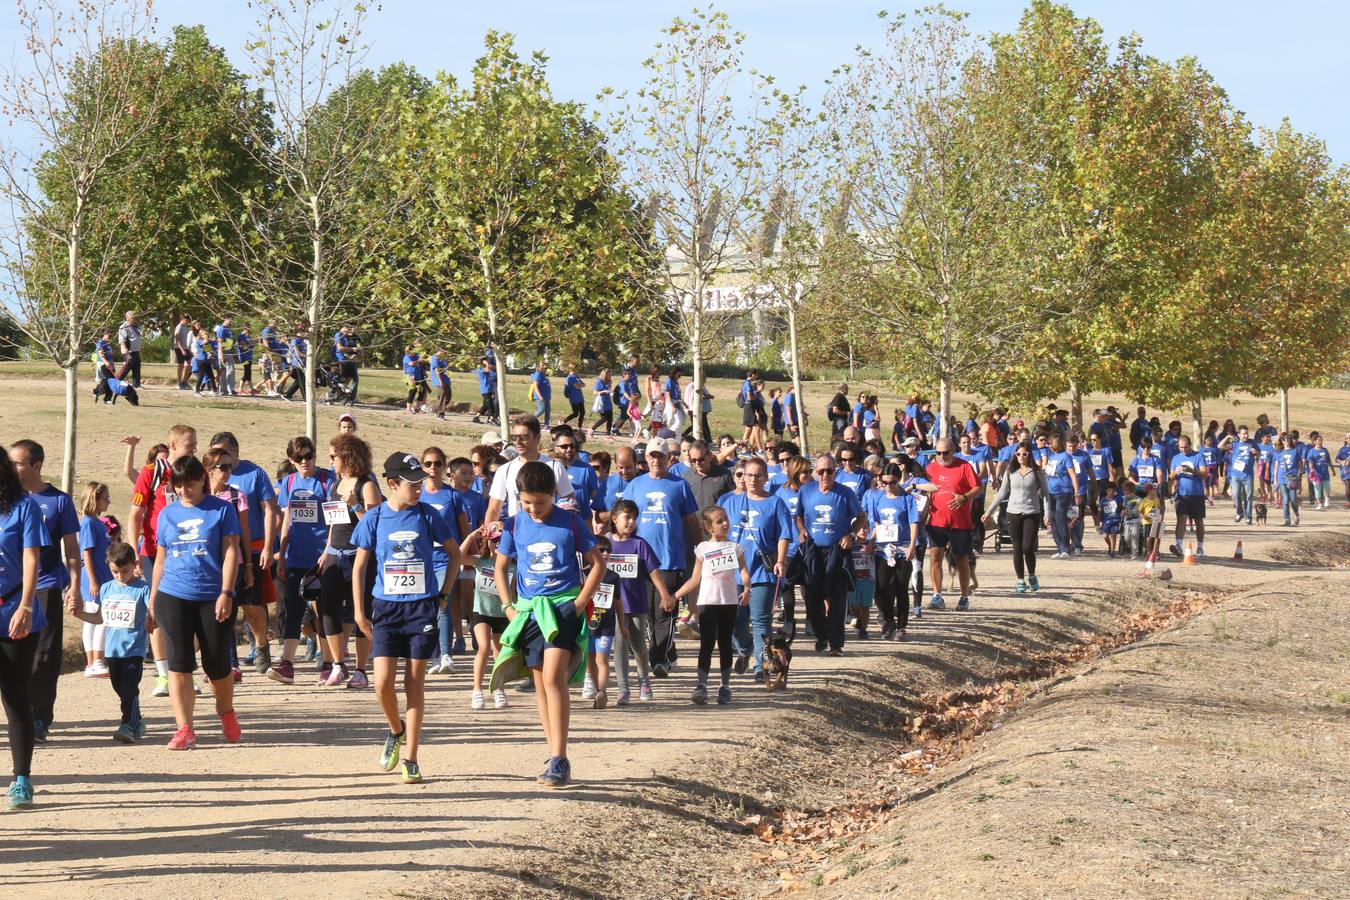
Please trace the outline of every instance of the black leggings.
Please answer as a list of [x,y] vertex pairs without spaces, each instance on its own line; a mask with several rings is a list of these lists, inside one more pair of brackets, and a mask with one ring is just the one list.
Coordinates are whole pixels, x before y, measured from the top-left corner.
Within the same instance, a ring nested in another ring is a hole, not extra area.
[[612,406],[597,414],[598,417],[593,431],[598,432],[602,426],[606,429],[606,433],[612,435],[614,431],[613,417],[614,411]]
[[210,680],[218,680],[231,674],[231,650],[234,639],[234,629],[229,618],[223,622],[216,621],[216,601],[191,601],[168,594],[161,590],[154,599],[154,617],[167,642],[169,670],[174,673],[191,674],[196,670],[196,649],[193,642],[200,643],[202,668]]
[[1036,573],[1036,557],[1039,529],[1042,519],[1039,514],[1027,514],[1007,513],[1008,529],[1013,549],[1013,562],[1016,575],[1019,579],[1029,576],[1034,577]]
[[[350,569],[337,562],[330,562],[320,575],[319,612],[319,632],[321,637],[341,635],[344,628],[352,623],[354,612]],[[369,598],[374,583],[375,567],[370,565],[367,570],[365,597]]]
[[731,638],[738,612],[738,605],[715,605],[699,608],[700,647],[698,657],[698,668],[701,677],[710,670],[714,641],[717,645],[719,650],[719,663],[723,684],[727,683],[731,672],[733,650]]
[[570,402],[571,413],[563,420],[564,425],[575,417],[578,429],[584,427],[585,406],[583,402]]
[[31,776],[31,763],[34,745],[34,717],[31,700],[31,686],[33,665],[38,643],[38,634],[33,633],[19,641],[0,638],[0,696],[8,725],[8,741],[12,758],[14,776]]
[[882,613],[884,624],[890,626],[897,626],[902,629],[907,628],[908,620],[908,587],[912,571],[912,562],[901,558],[897,559],[894,566],[888,565],[882,558],[878,557],[876,571],[876,602]]
[[406,399],[406,404],[410,406],[415,402],[420,405],[425,403],[428,395],[428,385],[424,382],[417,382],[409,386]]
[[55,721],[54,708],[56,700],[63,653],[63,635],[65,614],[61,589],[51,589],[36,592],[35,603],[42,604],[47,624],[38,635],[30,689],[33,718],[50,726]]

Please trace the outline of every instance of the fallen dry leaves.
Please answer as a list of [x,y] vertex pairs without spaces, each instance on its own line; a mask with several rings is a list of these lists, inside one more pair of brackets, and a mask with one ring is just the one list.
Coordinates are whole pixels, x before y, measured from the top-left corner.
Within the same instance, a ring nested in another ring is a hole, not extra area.
[[952,691],[921,695],[904,730],[904,740],[887,748],[859,770],[876,773],[870,784],[854,790],[847,801],[821,810],[780,809],[770,813],[752,815],[739,822],[771,849],[755,855],[754,861],[762,873],[776,873],[777,892],[791,893],[806,889],[803,871],[817,869],[810,886],[832,883],[830,876],[844,870],[839,867],[819,871],[840,851],[894,816],[898,808],[928,790],[915,788],[914,782],[972,753],[978,736],[997,727],[1018,705],[1052,679],[1103,654],[1193,616],[1225,598],[1220,592],[1185,591],[1174,594],[1165,605],[1134,611],[1122,619],[1117,630],[1069,648],[1044,655],[1030,665],[1005,673],[998,681]]

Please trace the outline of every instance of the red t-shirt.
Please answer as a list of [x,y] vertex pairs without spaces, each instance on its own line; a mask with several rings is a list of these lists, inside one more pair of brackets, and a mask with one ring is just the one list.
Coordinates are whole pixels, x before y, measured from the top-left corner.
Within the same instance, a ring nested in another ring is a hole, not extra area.
[[926,471],[929,480],[939,489],[930,496],[932,510],[929,522],[930,526],[968,530],[973,528],[970,503],[966,503],[953,510],[948,509],[948,505],[956,495],[969,493],[978,485],[978,479],[972,466],[962,460],[956,459],[954,465],[946,466],[936,459],[928,465]]
[[[156,552],[156,528],[158,516],[164,507],[176,496],[173,491],[168,464],[160,460],[145,467],[138,477],[133,490],[132,505],[146,509],[141,526],[141,542],[137,552],[143,556],[154,556]],[[157,468],[160,473],[156,479]]]

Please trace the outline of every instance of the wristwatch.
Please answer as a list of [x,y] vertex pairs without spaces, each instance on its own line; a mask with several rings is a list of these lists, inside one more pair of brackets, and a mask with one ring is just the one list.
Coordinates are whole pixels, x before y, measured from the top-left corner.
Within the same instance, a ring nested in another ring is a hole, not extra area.
[[229,589],[224,589],[219,593],[233,599],[234,599],[236,595],[236,591]]

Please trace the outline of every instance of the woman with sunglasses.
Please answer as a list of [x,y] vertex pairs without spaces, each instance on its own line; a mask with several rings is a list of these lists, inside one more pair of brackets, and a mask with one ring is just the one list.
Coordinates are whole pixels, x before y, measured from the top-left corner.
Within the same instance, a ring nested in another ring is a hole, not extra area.
[[315,445],[307,436],[297,436],[287,444],[287,457],[296,470],[281,480],[277,500],[283,520],[278,552],[278,577],[285,584],[281,626],[283,645],[282,659],[273,664],[267,674],[269,679],[288,685],[294,683],[294,661],[306,608],[306,594],[317,596],[317,585],[306,582],[313,577],[328,540],[328,529],[321,508],[328,496],[329,486],[334,479],[327,471],[317,467]]
[[[228,503],[235,509],[240,521],[240,535],[238,549],[240,563],[236,577],[235,590],[241,593],[253,587],[253,567],[242,563],[250,557],[252,542],[248,514],[250,506],[247,494],[230,484],[235,462],[233,455],[228,449],[212,448],[203,455],[202,461],[207,473],[207,493]],[[243,680],[238,661],[236,644],[232,641],[229,646],[233,678],[236,683]],[[238,617],[239,603],[233,603],[230,623],[233,630]]]
[[868,538],[873,547],[877,603],[882,615],[882,640],[897,640],[905,638],[908,621],[907,591],[918,541],[919,523],[913,495],[905,491],[905,469],[897,463],[889,463],[880,471],[879,488],[868,491],[864,497],[863,509],[871,529]]
[[369,635],[356,637],[356,671],[348,673],[345,663],[348,642],[355,630],[351,580],[356,547],[350,540],[356,526],[368,510],[380,504],[384,498],[372,470],[371,450],[365,441],[353,434],[339,434],[330,441],[330,459],[334,472],[322,506],[323,520],[327,528],[327,540],[318,561],[319,577],[318,613],[316,619],[323,644],[323,659],[319,671],[319,684],[336,688],[346,682],[352,690],[369,686],[367,667],[370,649]]
[[1036,575],[1036,556],[1039,530],[1043,522],[1049,524],[1050,495],[1046,475],[1037,464],[1033,448],[1029,442],[1024,441],[1014,449],[1013,461],[990,506],[990,511],[985,517],[986,525],[993,520],[1000,505],[1006,501],[1008,529],[1013,548],[1013,565],[1018,580],[1014,589],[1018,593],[1038,590],[1040,585]]

